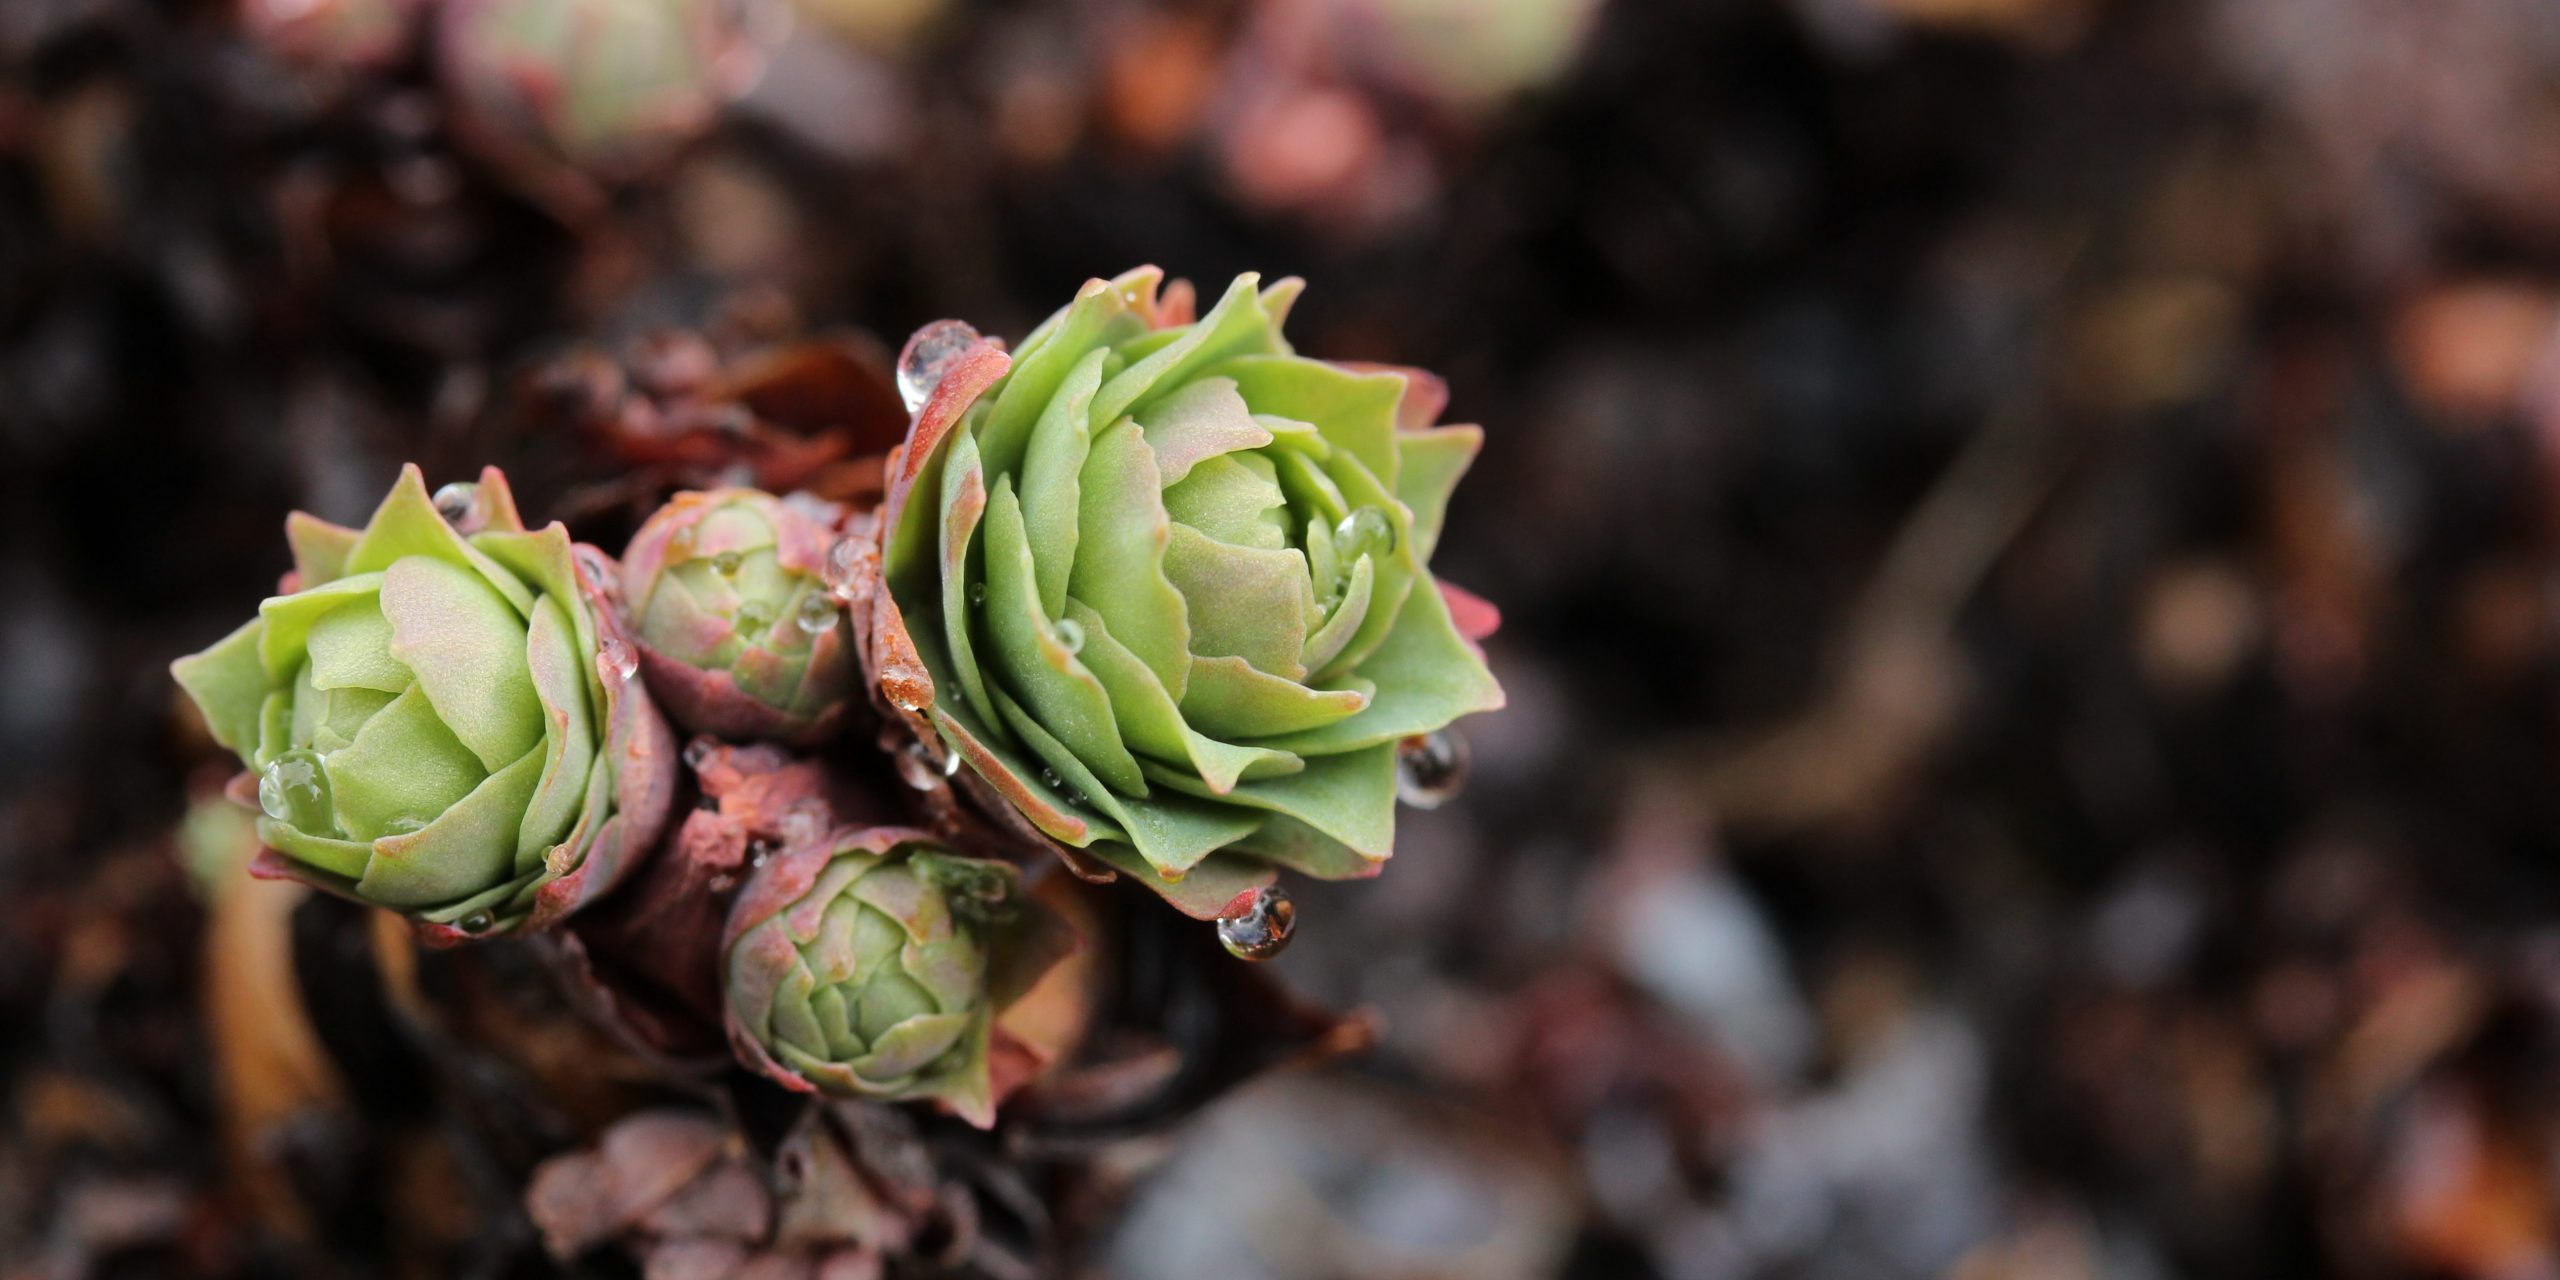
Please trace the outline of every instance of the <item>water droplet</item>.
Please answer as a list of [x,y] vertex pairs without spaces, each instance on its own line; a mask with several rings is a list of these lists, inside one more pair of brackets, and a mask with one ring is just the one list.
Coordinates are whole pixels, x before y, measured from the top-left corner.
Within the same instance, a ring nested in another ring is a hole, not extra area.
[[468,915],[459,922],[459,926],[464,932],[473,934],[486,933],[495,923],[493,917],[485,912]]
[[597,661],[599,673],[609,685],[619,685],[631,679],[638,669],[638,658],[630,646],[618,638],[606,637],[599,646]]
[[762,867],[781,846],[776,841],[764,838],[757,838],[749,841],[744,849],[750,866]]
[[478,531],[486,520],[477,483],[457,481],[443,486],[436,491],[432,500],[439,515],[456,530],[466,534]]
[[896,380],[903,402],[911,415],[922,408],[957,359],[981,341],[979,332],[966,323],[956,320],[940,320],[924,326],[911,337],[900,355],[896,368]]
[[1062,618],[1055,621],[1054,628],[1060,644],[1070,654],[1079,653],[1085,642],[1085,633],[1080,623],[1071,618]]
[[955,751],[946,755],[943,760],[941,770],[942,776],[947,779],[956,775],[962,764],[961,756]]
[[670,562],[683,561],[691,558],[697,542],[697,530],[690,525],[678,529],[670,535],[667,544],[667,558]]
[[[934,763],[932,749],[919,740],[910,743],[898,753],[896,762],[902,779],[913,789],[922,792],[934,791],[950,774],[945,768]],[[954,753],[945,758],[946,765],[956,768],[958,755]]]
[[733,549],[720,552],[711,557],[712,566],[717,573],[724,577],[734,577],[740,570],[743,560],[743,553]]
[[580,546],[573,554],[580,573],[597,591],[608,597],[618,596],[620,584],[619,577],[602,553],[591,547]]
[[338,831],[333,817],[330,784],[319,754],[306,750],[291,750],[281,755],[262,770],[258,791],[261,810],[272,819],[309,834],[333,835]]
[[383,825],[385,835],[393,836],[410,834],[422,829],[429,824],[430,819],[409,815],[399,815],[386,820]]
[[987,594],[987,589],[984,581],[977,581],[969,584],[968,591],[968,599],[972,605],[980,606],[984,604]]
[[716,740],[705,735],[695,737],[686,744],[682,752],[684,765],[698,773],[710,759],[717,747]]
[[834,597],[849,607],[869,593],[876,563],[876,551],[867,539],[855,535],[837,540],[830,548],[821,570],[821,577]]
[[839,611],[833,597],[826,593],[813,591],[804,595],[796,609],[795,619],[799,627],[813,637],[825,634],[837,625]]
[[1295,931],[1295,906],[1285,891],[1275,886],[1267,886],[1254,891],[1242,906],[1220,917],[1217,922],[1219,938],[1226,950],[1241,959],[1259,961],[1272,959],[1285,949]]
[[1428,734],[1405,738],[1397,748],[1397,787],[1399,798],[1409,806],[1424,810],[1435,809],[1457,794],[1464,782],[1470,757],[1464,738],[1453,728],[1444,728]]
[[711,890],[715,892],[726,892],[735,886],[736,882],[735,876],[725,873],[712,876],[708,883]]
[[751,637],[760,637],[774,622],[772,608],[762,601],[750,600],[740,604],[734,613],[734,621],[740,632]]
[[1063,791],[1066,785],[1063,779],[1054,768],[1044,767],[1041,776],[1043,783],[1050,789],[1054,791]]
[[1393,522],[1384,510],[1375,506],[1361,506],[1348,513],[1337,525],[1334,532],[1334,542],[1341,570],[1346,576],[1363,554],[1382,559],[1396,549],[1397,535]]

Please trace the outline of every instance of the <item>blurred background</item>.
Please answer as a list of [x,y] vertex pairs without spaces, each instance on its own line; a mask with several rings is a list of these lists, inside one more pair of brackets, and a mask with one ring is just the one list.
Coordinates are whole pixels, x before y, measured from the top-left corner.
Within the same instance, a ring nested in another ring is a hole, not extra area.
[[1503,606],[1491,653],[1513,705],[1469,724],[1473,781],[1460,799],[1404,818],[1399,854],[1378,882],[1297,886],[1301,931],[1276,970],[1309,997],[1384,1019],[1375,1053],[1265,1082],[1118,1156],[1128,1191],[1089,1233],[1086,1274],[1116,1277],[2016,1278],[2560,1277],[2560,39],[2548,0],[13,0],[0,7],[0,1223],[6,1277],[277,1273],[227,1187],[197,983],[203,916],[178,825],[210,759],[176,711],[164,664],[225,632],[280,571],[286,509],[358,522],[406,458],[437,482],[507,465],[537,514],[627,520],[608,475],[687,430],[726,431],[702,371],[799,334],[874,354],[943,315],[1017,336],[1089,278],[1150,261],[1213,286],[1240,269],[1308,278],[1291,332],[1304,352],[1429,366],[1490,438],[1438,554],[1439,571]]

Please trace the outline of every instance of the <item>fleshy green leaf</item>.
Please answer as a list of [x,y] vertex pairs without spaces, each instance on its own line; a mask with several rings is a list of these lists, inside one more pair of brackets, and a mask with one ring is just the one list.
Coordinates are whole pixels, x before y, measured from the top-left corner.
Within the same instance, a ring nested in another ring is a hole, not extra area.
[[261,707],[276,683],[260,658],[264,621],[252,620],[201,652],[177,660],[171,664],[172,676],[198,707],[215,742],[243,757],[257,747]]
[[1273,433],[1255,420],[1231,379],[1203,378],[1162,397],[1137,417],[1149,448],[1154,452],[1163,484],[1176,485],[1203,459],[1262,447],[1273,442]]
[[375,856],[357,888],[367,900],[397,909],[430,908],[477,892],[514,874],[520,821],[539,781],[543,763],[542,752],[529,750],[523,757],[491,775],[425,827],[411,834],[385,836],[375,841]]
[[1290,356],[1251,355],[1229,360],[1206,371],[1233,379],[1253,411],[1312,423],[1335,448],[1348,453],[1392,487],[1398,473],[1395,440],[1397,406],[1405,391],[1405,377],[1392,372],[1356,373],[1327,363]]
[[393,630],[391,654],[415,674],[418,684],[452,732],[494,773],[532,748],[542,737],[541,708],[527,665],[524,622],[480,576],[443,561],[415,556],[398,561],[383,576],[381,607]]
[[271,678],[280,683],[288,680],[306,658],[309,633],[319,619],[348,603],[372,598],[379,589],[380,574],[366,573],[327,583],[292,595],[267,598],[260,606],[260,617],[267,624],[261,638],[261,655]]
[[[345,748],[328,757],[326,763],[338,821],[347,834],[358,839],[372,839],[393,830],[399,824],[417,825],[431,821],[479,785],[488,772],[436,713],[422,687],[412,687],[373,715]],[[514,849],[512,831],[506,845],[509,853]]]
[[1141,404],[1150,394],[1177,390],[1203,367],[1236,355],[1272,351],[1279,343],[1255,288],[1257,274],[1240,274],[1213,309],[1166,344],[1138,359],[1103,385],[1093,405],[1094,421],[1109,423]]
[[[1199,730],[1217,738],[1249,742],[1253,739],[1308,732],[1350,717],[1370,705],[1371,694],[1358,680],[1340,689],[1315,689],[1258,670],[1239,657],[1196,657],[1192,660],[1188,688],[1178,702],[1186,719]],[[1285,750],[1295,750],[1286,742],[1256,743]]]
[[1164,491],[1164,507],[1171,520],[1218,541],[1240,546],[1275,551],[1289,545],[1289,522],[1284,510],[1285,495],[1271,473],[1272,463],[1251,454],[1219,456],[1198,461],[1180,483],[1168,485]]
[[393,695],[405,689],[414,681],[410,671],[390,655],[391,627],[378,606],[378,597],[345,601],[312,623],[307,642],[312,684],[317,689],[361,688]]
[[1150,670],[1111,634],[1106,619],[1071,597],[1067,615],[1085,628],[1086,642],[1079,656],[1109,693],[1116,719],[1129,744],[1139,752],[1169,763],[1184,764],[1214,793],[1223,793],[1244,776],[1279,776],[1304,767],[1299,758],[1289,753],[1226,743],[1204,736],[1185,722],[1175,701]]
[[1179,699],[1188,681],[1190,630],[1184,598],[1165,575],[1162,562],[1171,536],[1154,459],[1134,421],[1121,420],[1095,436],[1082,476],[1082,504],[1077,560],[1070,576],[1069,593],[1109,620],[1114,635]]
[[1053,623],[1042,613],[1020,508],[1007,477],[997,480],[985,524],[986,627],[1006,682],[1050,732],[1108,784],[1128,794],[1143,796],[1147,788],[1134,759],[1122,742],[1105,691],[1058,636]]
[[1411,512],[1416,558],[1426,564],[1436,549],[1450,496],[1482,446],[1483,433],[1480,427],[1461,425],[1399,434],[1397,441],[1401,462],[1396,484],[1396,495]]
[[1042,613],[1055,618],[1063,609],[1079,534],[1080,510],[1079,475],[1090,451],[1086,413],[1100,380],[1104,353],[1096,349],[1072,370],[1039,420],[1026,451],[1018,493],[1032,555]]
[[1258,744],[1310,755],[1354,750],[1436,730],[1463,715],[1501,708],[1505,697],[1476,650],[1457,634],[1440,593],[1427,582],[1409,594],[1385,643],[1359,669],[1361,677],[1373,683],[1378,697],[1364,712],[1329,725],[1276,735]]
[[[972,569],[972,556],[984,557],[974,545],[986,508],[985,475],[976,443],[966,432],[959,432],[952,443],[941,473],[941,524],[939,601],[944,641],[948,648],[948,666],[958,681],[957,691],[974,706],[985,707],[987,694],[972,631],[980,601],[973,599],[972,585],[982,583],[982,571]],[[939,671],[934,672],[937,684],[947,688]]]
[[[1229,804],[1289,816],[1371,858],[1382,858],[1392,849],[1396,798],[1394,745],[1384,744],[1362,750],[1308,757],[1303,771],[1289,776],[1243,783],[1223,797]],[[1160,766],[1150,770],[1150,775],[1174,790],[1196,795],[1208,792],[1199,781]]]
[[415,464],[404,466],[399,480],[367,524],[357,545],[350,552],[345,566],[350,575],[385,571],[402,558],[423,557],[474,571],[499,593],[520,618],[530,610],[534,592],[452,529],[438,513]]
[[560,841],[572,828],[583,805],[586,780],[597,751],[597,735],[584,677],[587,666],[573,646],[572,628],[558,599],[547,597],[538,604],[526,636],[528,670],[544,713],[543,761],[537,786],[520,822],[515,852],[520,862]]
[[1260,550],[1228,545],[1178,523],[1173,529],[1165,561],[1165,574],[1191,603],[1192,651],[1200,657],[1239,656],[1260,670],[1291,680],[1303,680],[1307,670],[1302,662],[1316,609],[1304,556],[1294,549]]

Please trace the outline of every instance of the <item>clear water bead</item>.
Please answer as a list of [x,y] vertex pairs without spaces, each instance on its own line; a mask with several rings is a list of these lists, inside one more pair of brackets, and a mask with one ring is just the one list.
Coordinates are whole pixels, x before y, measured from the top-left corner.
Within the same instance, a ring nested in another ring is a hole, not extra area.
[[710,759],[717,748],[716,740],[707,735],[693,737],[682,750],[682,760],[688,768],[698,773]]
[[795,612],[795,620],[800,628],[813,637],[825,634],[836,626],[840,613],[831,594],[813,591],[803,596]]
[[261,773],[258,791],[261,809],[269,818],[310,834],[329,835],[336,831],[330,785],[320,757],[310,750],[291,750],[271,762]]
[[863,591],[863,541],[858,538],[837,538],[831,548],[827,548],[827,563],[819,567],[819,581],[823,581],[831,595],[850,605]]
[[1071,618],[1062,618],[1055,621],[1054,627],[1058,640],[1068,653],[1073,654],[1080,652],[1086,640],[1085,632],[1080,623]]
[[493,927],[495,922],[490,914],[482,912],[467,916],[459,922],[459,928],[467,933],[476,934],[485,933]]
[[630,645],[617,638],[606,637],[600,645],[596,660],[599,673],[609,685],[618,685],[629,681],[638,670],[638,658]]
[[667,557],[670,562],[686,560],[691,558],[697,543],[697,530],[690,525],[676,530],[669,536],[667,544]]
[[978,331],[966,323],[956,320],[940,320],[924,326],[910,338],[899,358],[896,369],[896,380],[902,400],[911,415],[921,409],[958,359],[982,340]]
[[1469,762],[1469,753],[1464,738],[1453,728],[1444,728],[1428,734],[1405,738],[1397,748],[1397,792],[1403,803],[1417,809],[1434,810],[1458,793],[1464,782]]
[[750,600],[740,604],[734,615],[735,624],[741,633],[751,637],[759,637],[775,622],[771,608],[762,602]]
[[1220,917],[1217,922],[1219,939],[1229,953],[1245,960],[1260,961],[1271,959],[1284,951],[1295,931],[1295,906],[1285,891],[1275,886],[1267,886],[1254,891],[1242,906]]
[[982,606],[987,596],[987,588],[983,581],[969,583],[968,592],[969,602],[974,606]]
[[477,532],[486,520],[479,487],[476,483],[459,481],[444,485],[434,493],[432,501],[440,517],[460,533]]
[[1383,509],[1375,506],[1361,506],[1350,511],[1337,525],[1334,531],[1334,540],[1338,561],[1346,575],[1363,555],[1371,555],[1382,560],[1396,549],[1397,533],[1392,520]]
[[572,553],[579,572],[597,591],[609,597],[618,595],[619,579],[611,564],[601,552],[591,547],[580,546]]
[[[935,763],[931,748],[919,741],[911,743],[898,753],[896,763],[901,777],[914,791],[927,792],[935,790],[949,774],[943,767]],[[956,753],[947,757],[948,764],[956,767],[958,758]]]
[[712,565],[716,573],[724,577],[733,577],[739,572],[743,562],[743,554],[736,550],[727,550],[718,553],[711,558]]

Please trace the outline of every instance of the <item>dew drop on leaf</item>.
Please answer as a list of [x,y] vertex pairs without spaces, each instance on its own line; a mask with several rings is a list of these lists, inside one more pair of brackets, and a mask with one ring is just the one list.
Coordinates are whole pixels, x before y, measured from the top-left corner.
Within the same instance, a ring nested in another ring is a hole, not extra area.
[[261,772],[258,790],[261,809],[269,818],[310,834],[329,835],[336,833],[329,780],[318,753],[307,750],[291,750],[280,755]]
[[832,596],[821,592],[811,592],[803,596],[796,609],[795,620],[801,629],[812,636],[822,635],[835,627],[840,614]]
[[1275,957],[1285,949],[1295,931],[1295,907],[1287,893],[1274,885],[1254,890],[1242,905],[1219,918],[1217,924],[1220,943],[1232,954],[1244,960],[1261,961]]
[[1338,561],[1347,577],[1349,569],[1365,554],[1382,560],[1396,549],[1397,534],[1392,521],[1385,511],[1375,506],[1361,506],[1348,513],[1336,526],[1334,538]]
[[911,337],[900,355],[896,369],[896,380],[902,400],[911,414],[920,410],[959,357],[981,341],[979,332],[966,323],[955,320],[941,320],[924,326]]
[[1410,807],[1426,810],[1435,809],[1457,794],[1464,782],[1470,757],[1463,737],[1454,729],[1445,727],[1431,733],[1402,739],[1397,748],[1397,789],[1399,798]]
[[609,685],[618,685],[627,682],[638,670],[638,658],[628,644],[618,638],[608,637],[600,644],[597,659],[599,673]]
[[479,531],[486,519],[477,483],[457,481],[440,487],[433,496],[433,503],[438,514],[457,531],[466,534]]
[[846,537],[838,540],[830,547],[821,569],[821,577],[831,595],[848,606],[863,592],[862,569],[865,546],[860,538]]

